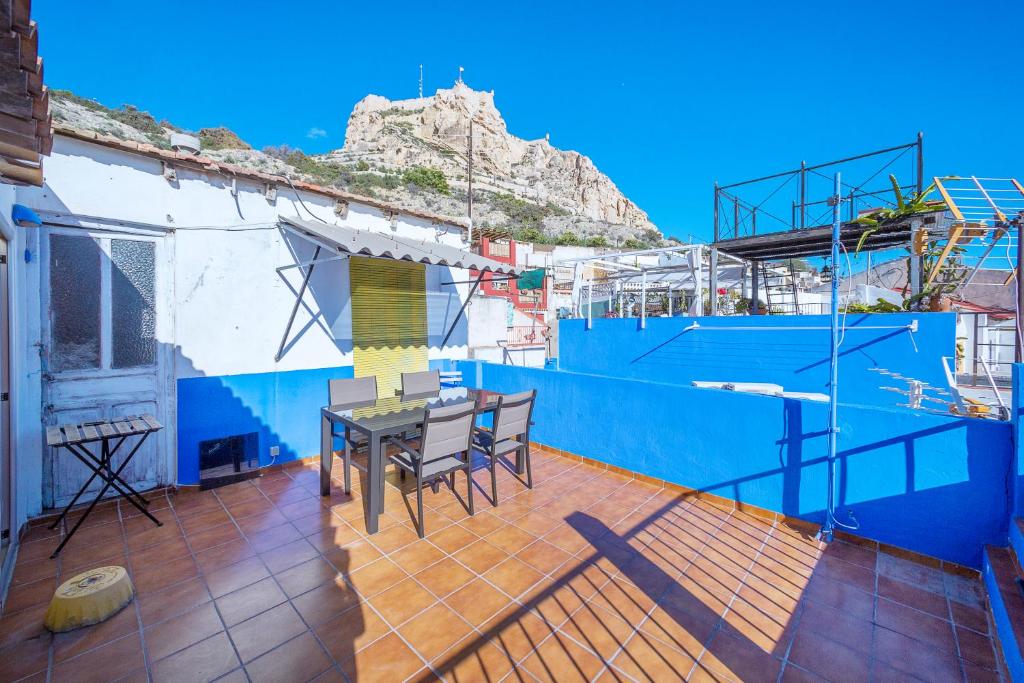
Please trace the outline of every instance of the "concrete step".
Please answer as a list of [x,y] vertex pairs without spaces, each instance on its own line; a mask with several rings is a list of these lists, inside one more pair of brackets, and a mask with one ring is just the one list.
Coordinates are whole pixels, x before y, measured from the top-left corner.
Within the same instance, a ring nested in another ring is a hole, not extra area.
[[[986,546],[984,555],[983,576],[997,636],[1007,668],[1012,680],[1024,681],[1024,606],[1024,586],[1021,582],[1021,578],[1013,547],[1002,548],[994,546]],[[1011,539],[1014,533],[1011,529]]]

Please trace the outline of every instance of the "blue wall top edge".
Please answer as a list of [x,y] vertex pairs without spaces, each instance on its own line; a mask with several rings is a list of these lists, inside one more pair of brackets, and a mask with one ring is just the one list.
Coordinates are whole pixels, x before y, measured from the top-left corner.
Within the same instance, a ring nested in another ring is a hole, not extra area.
[[[589,330],[584,319],[559,320],[559,370],[644,379],[687,385],[695,380],[776,383],[791,391],[827,393],[829,389],[829,316],[792,316],[692,317],[649,318],[642,330],[638,319],[624,318],[595,319]],[[904,390],[907,384],[877,371],[886,370],[941,388],[947,386],[942,358],[955,356],[956,315],[952,313],[896,313],[888,314],[851,314],[840,317],[846,328],[840,352],[839,400],[868,405],[895,405],[906,398],[881,388],[895,384]],[[905,328],[917,321],[917,331],[912,334]]]

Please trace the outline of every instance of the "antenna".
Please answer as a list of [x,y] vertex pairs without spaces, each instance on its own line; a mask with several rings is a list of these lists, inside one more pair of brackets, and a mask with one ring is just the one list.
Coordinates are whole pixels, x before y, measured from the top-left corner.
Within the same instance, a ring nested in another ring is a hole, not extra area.
[[461,83],[463,82],[463,77],[464,67],[460,66],[458,68],[459,71],[458,82]]
[[419,66],[419,86],[418,90],[419,94],[419,98],[422,99],[423,97],[423,66],[421,63]]

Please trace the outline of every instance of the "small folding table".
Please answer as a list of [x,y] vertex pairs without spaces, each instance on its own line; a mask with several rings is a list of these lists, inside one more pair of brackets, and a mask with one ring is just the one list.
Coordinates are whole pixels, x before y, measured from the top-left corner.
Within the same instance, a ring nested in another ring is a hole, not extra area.
[[[150,414],[138,416],[128,416],[107,420],[57,426],[47,428],[47,445],[57,448],[65,448],[90,469],[93,473],[50,527],[52,529],[57,527],[98,476],[105,482],[94,499],[50,557],[55,558],[110,488],[114,489],[158,526],[163,524],[146,509],[150,502],[125,481],[120,475],[150,434],[161,429],[162,425]],[[138,440],[115,470],[112,460],[128,438],[138,436]],[[94,453],[87,444],[99,444],[99,454]]]

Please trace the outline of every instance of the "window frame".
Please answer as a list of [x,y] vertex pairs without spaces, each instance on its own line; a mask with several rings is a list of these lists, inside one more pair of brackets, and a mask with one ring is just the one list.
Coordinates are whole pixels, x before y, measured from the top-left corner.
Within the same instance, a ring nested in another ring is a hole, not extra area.
[[[154,310],[158,309],[161,290],[159,237],[78,229],[69,229],[47,226],[45,235],[40,235],[46,244],[45,253],[41,254],[41,285],[43,301],[42,336],[45,355],[44,372],[49,376],[64,379],[91,378],[115,375],[122,376],[151,374],[159,369],[160,361],[158,313],[154,332],[154,351],[152,364],[120,368],[113,367],[113,273],[112,240],[126,240],[147,242],[153,244],[154,254]],[[51,309],[51,237],[56,235],[91,240],[97,243],[101,255],[100,266],[100,343],[100,367],[61,370],[53,370],[50,364],[50,357],[53,351],[53,313]]]

